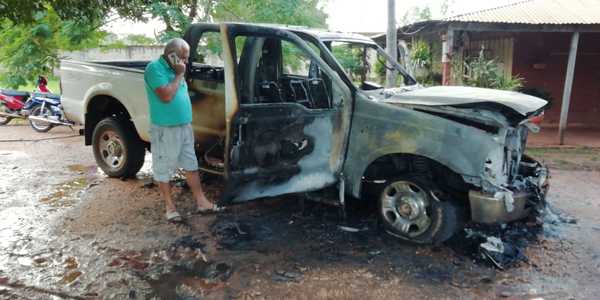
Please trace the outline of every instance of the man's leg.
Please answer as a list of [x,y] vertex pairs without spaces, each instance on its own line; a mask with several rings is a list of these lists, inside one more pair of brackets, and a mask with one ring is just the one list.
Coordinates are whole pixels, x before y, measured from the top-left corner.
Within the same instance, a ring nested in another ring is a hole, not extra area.
[[207,199],[203,191],[199,176],[199,171],[186,171],[186,176],[187,182],[192,192],[197,204],[197,208],[203,210],[207,209],[211,209],[215,206]]
[[176,211],[176,207],[172,199],[170,183],[168,182],[158,182],[160,193],[165,202],[166,208],[166,212],[167,214]]
[[173,201],[171,193],[171,189],[169,181],[171,176],[171,166],[173,159],[170,157],[174,151],[169,146],[175,145],[168,140],[171,134],[164,132],[169,130],[163,127],[152,125],[151,131],[152,166],[154,179],[158,184],[161,196],[165,202],[166,213],[168,214],[176,211],[176,207]]
[[182,139],[182,147],[179,159],[179,164],[186,172],[186,176],[187,182],[192,192],[199,210],[211,209],[215,206],[210,202],[209,202],[204,193],[200,181],[198,169],[198,162],[194,147],[194,137],[192,128],[190,124],[181,127]]

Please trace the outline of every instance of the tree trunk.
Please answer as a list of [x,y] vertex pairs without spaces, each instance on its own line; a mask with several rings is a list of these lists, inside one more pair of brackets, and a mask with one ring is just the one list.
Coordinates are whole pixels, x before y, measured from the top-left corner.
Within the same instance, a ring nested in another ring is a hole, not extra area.
[[192,0],[190,4],[190,10],[188,16],[189,19],[192,24],[197,15],[198,5],[198,0]]

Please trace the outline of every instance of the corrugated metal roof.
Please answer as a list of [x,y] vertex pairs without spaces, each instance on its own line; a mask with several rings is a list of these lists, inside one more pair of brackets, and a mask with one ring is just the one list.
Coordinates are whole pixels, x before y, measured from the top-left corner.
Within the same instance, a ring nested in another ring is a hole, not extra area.
[[600,0],[527,0],[504,6],[463,14],[447,18],[443,21],[457,22],[505,23],[541,25],[546,24],[562,25],[571,24],[600,24]]

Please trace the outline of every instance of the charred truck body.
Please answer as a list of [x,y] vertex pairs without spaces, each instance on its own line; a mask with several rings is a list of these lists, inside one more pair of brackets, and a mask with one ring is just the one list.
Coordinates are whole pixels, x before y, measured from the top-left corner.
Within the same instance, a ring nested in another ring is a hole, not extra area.
[[[524,217],[535,204],[544,200],[547,189],[547,169],[524,154],[528,132],[538,130],[535,121],[543,112],[546,101],[519,93],[466,87],[422,87],[394,60],[370,39],[359,35],[325,32],[293,27],[231,23],[191,25],[184,37],[192,48],[186,75],[193,109],[198,158],[203,171],[224,176],[226,185],[222,202],[234,203],[291,193],[311,192],[330,187],[337,187],[341,203],[346,196],[377,202],[379,215],[388,232],[398,237],[421,243],[440,242],[449,238],[466,219],[484,223],[508,222]],[[62,61],[61,74],[64,107],[69,118],[85,124],[85,142],[92,146],[98,164],[108,175],[117,177],[135,175],[141,168],[149,139],[148,106],[143,86],[143,70],[147,62],[86,62]],[[397,87],[389,89],[382,87],[386,69],[399,73]],[[365,192],[374,186],[378,187],[376,196]]]

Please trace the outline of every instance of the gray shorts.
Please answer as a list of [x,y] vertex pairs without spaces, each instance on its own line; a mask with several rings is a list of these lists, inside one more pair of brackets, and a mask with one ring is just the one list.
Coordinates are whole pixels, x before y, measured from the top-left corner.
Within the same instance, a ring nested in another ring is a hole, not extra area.
[[152,169],[155,181],[161,182],[168,182],[176,169],[181,168],[187,171],[194,171],[198,170],[198,163],[194,148],[194,139],[193,130],[190,124],[175,126],[163,126],[151,125],[150,133],[151,137]]

